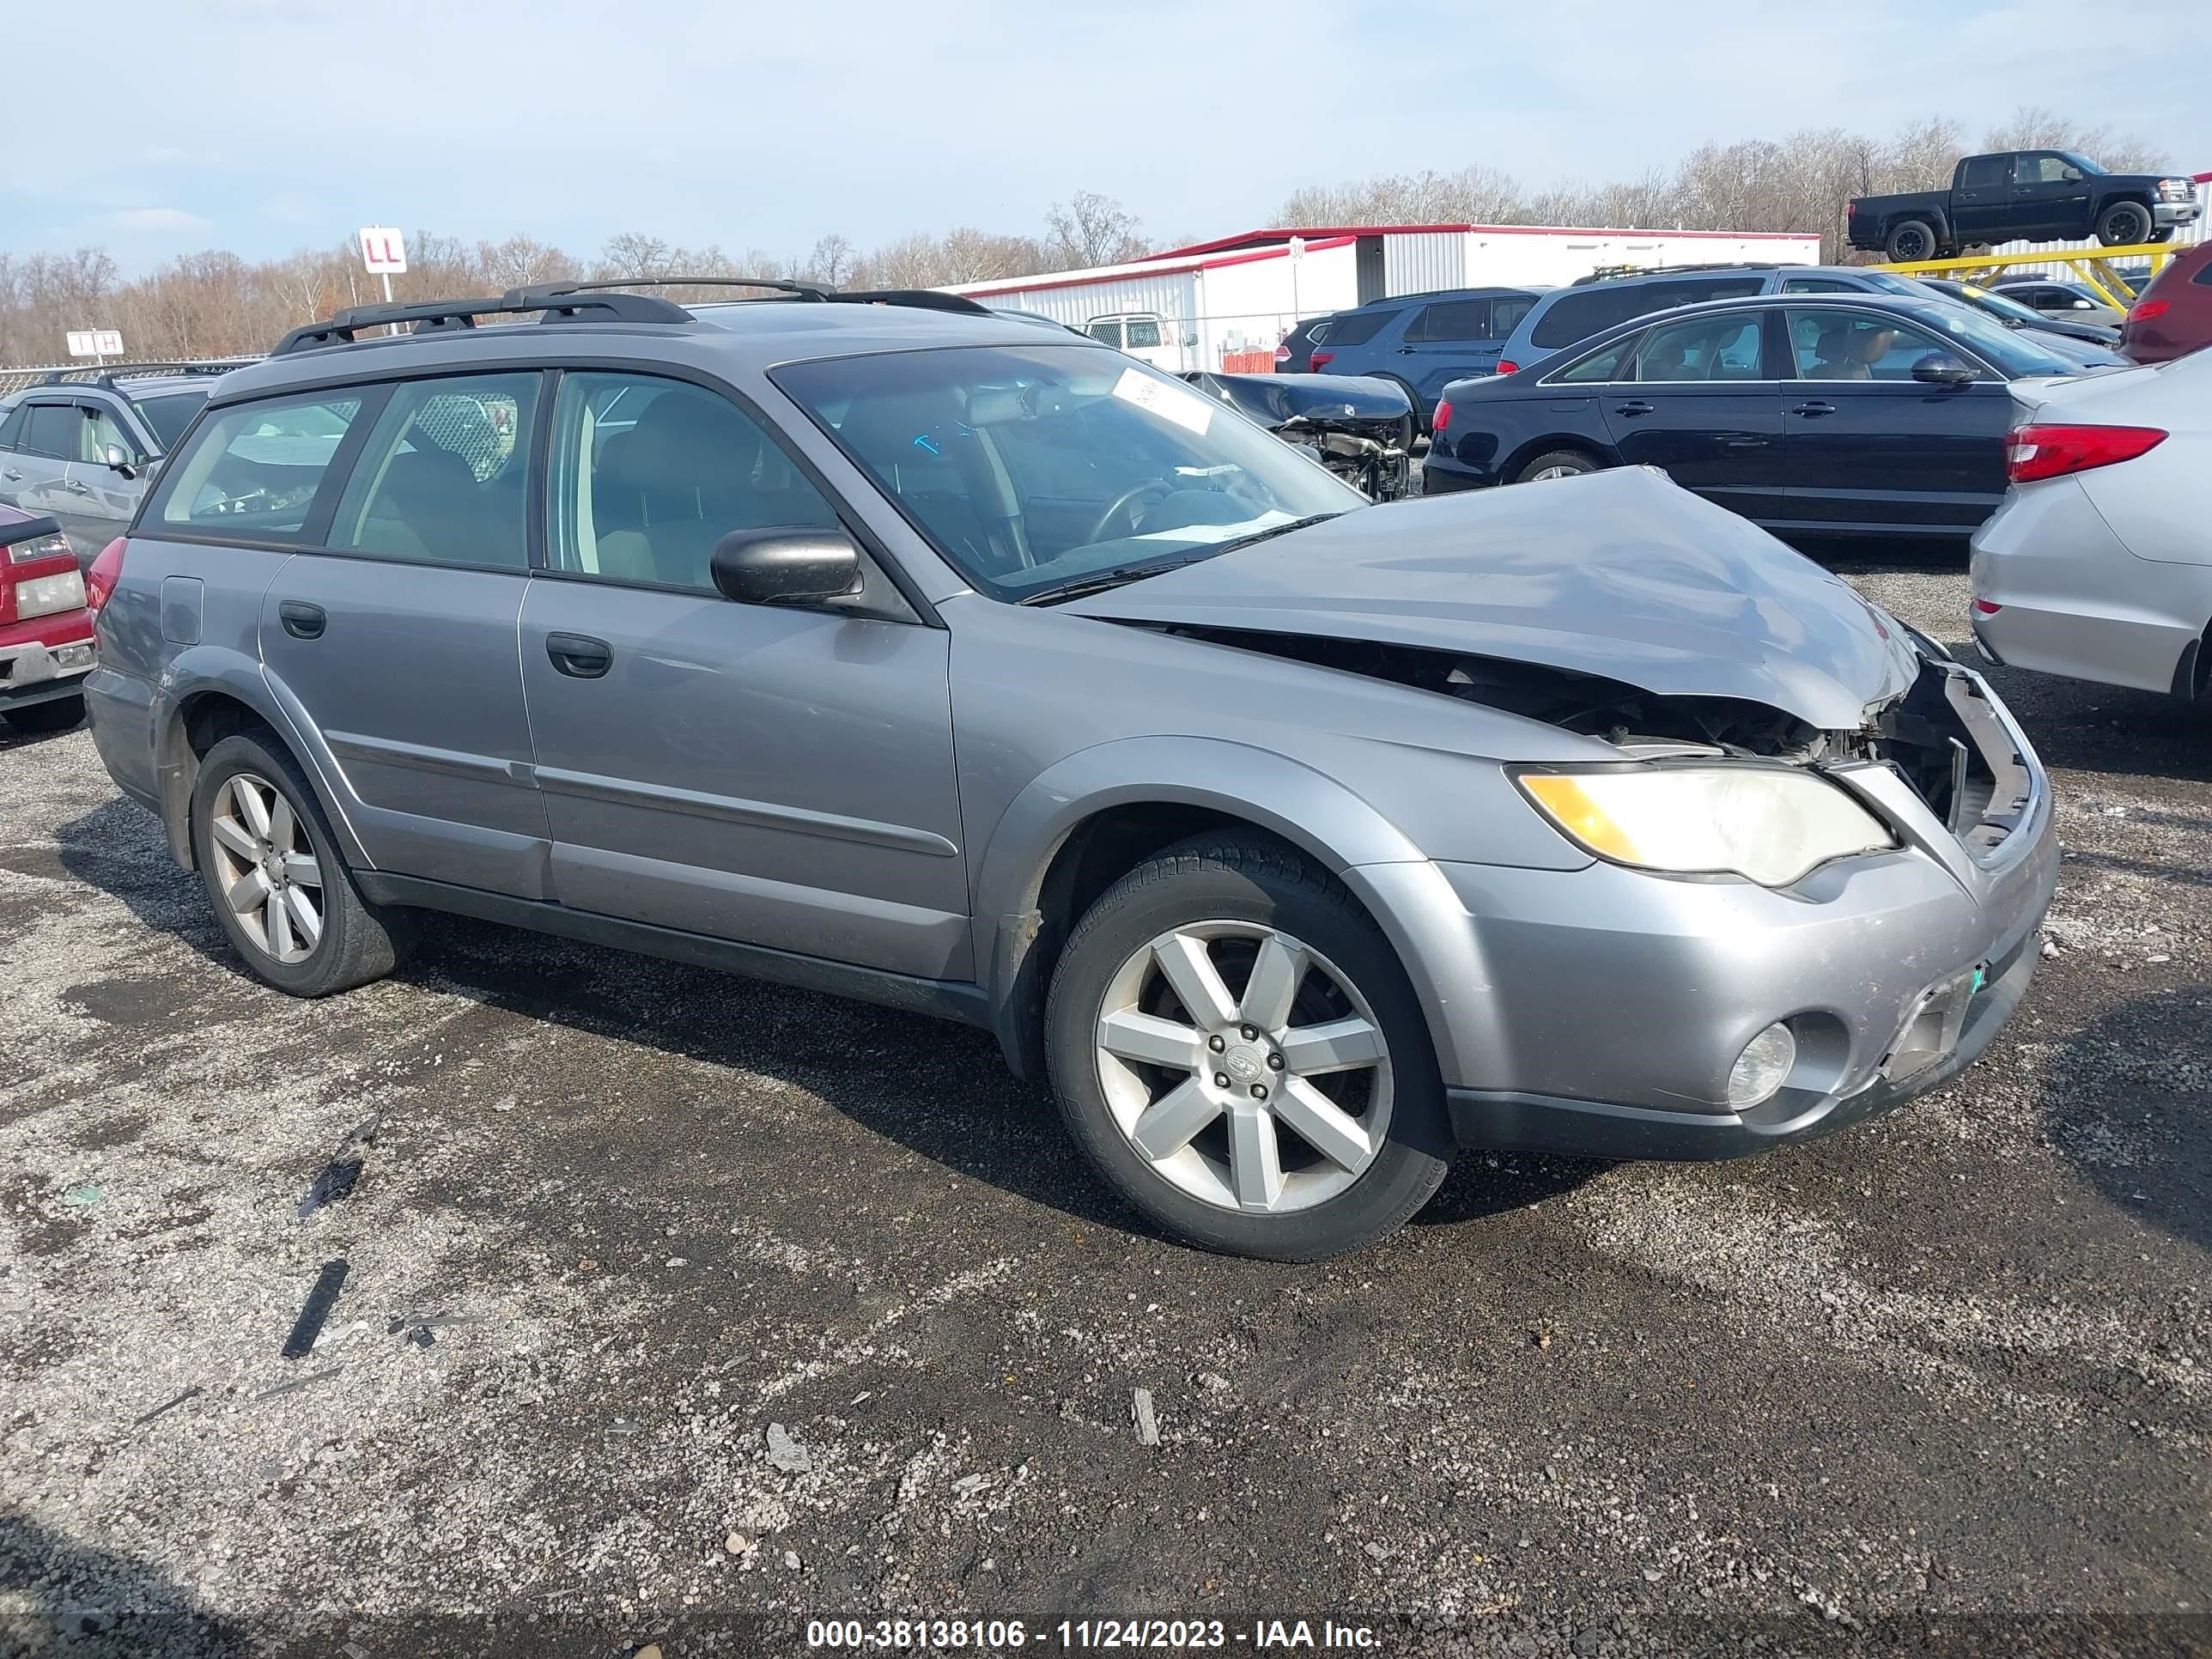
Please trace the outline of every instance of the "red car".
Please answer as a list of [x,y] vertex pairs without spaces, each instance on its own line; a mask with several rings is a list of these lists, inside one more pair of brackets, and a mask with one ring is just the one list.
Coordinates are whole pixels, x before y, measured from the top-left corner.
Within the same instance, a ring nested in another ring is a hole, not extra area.
[[2118,351],[2138,364],[2157,363],[2180,356],[2212,343],[2212,240],[2179,252],[2146,288],[2126,315]]
[[56,520],[0,505],[0,718],[21,732],[64,731],[83,719],[82,680],[94,665],[94,613],[87,605],[87,583]]

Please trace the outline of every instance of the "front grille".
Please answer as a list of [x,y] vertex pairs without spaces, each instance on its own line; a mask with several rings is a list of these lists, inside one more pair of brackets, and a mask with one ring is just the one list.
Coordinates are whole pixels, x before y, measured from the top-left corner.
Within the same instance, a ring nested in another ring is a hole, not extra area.
[[1970,851],[1983,857],[1995,852],[2026,818],[2031,787],[2028,763],[1975,681],[1955,665],[1930,660],[1906,695],[1881,713],[1876,753],[1892,764]]

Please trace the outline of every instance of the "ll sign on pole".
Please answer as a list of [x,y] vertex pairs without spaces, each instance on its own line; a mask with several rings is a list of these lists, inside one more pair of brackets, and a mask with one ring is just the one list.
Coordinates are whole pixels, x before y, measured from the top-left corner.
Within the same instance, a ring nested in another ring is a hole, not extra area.
[[366,271],[382,277],[384,297],[388,302],[392,298],[391,276],[408,270],[403,235],[397,228],[379,226],[362,228],[359,232],[360,246]]

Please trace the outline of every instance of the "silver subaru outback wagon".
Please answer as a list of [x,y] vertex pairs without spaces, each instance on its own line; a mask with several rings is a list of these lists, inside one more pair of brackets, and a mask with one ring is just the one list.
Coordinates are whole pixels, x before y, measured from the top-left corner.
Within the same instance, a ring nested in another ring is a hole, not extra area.
[[1984,1048],[2026,989],[2057,862],[2047,780],[2013,719],[1976,674],[1756,528],[1639,469],[1517,490],[1374,507],[1255,424],[1118,352],[994,318],[941,295],[839,295],[792,284],[780,298],[715,307],[580,287],[343,313],[221,381],[135,522],[104,609],[88,693],[99,750],[120,787],[159,816],[250,970],[295,995],[335,994],[390,971],[422,910],[454,911],[968,1021],[993,1030],[1018,1073],[1048,1079],[1073,1133],[1127,1200],[1158,1226],[1213,1249],[1305,1260],[1360,1247],[1413,1214],[1464,1146],[1632,1158],[1722,1158],[1837,1129],[1945,1082]]

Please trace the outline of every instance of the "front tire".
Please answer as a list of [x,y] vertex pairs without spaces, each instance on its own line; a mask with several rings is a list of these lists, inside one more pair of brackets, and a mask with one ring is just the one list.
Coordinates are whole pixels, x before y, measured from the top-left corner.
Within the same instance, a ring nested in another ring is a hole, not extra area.
[[297,764],[274,740],[258,733],[240,733],[216,743],[202,762],[190,806],[190,829],[195,859],[219,922],[252,975],[281,991],[305,999],[330,995],[384,977],[404,958],[413,936],[410,914],[370,904],[362,897],[311,787]]
[[84,718],[86,705],[82,693],[18,708],[9,712],[3,716],[8,725],[26,734],[43,734],[67,731],[77,726]]
[[1079,924],[1055,969],[1047,1010],[1048,1065],[1070,1133],[1123,1196],[1161,1229],[1206,1249],[1279,1261],[1310,1261],[1359,1249],[1396,1228],[1425,1203],[1446,1175],[1452,1148],[1427,1024],[1395,952],[1351,895],[1324,870],[1258,836],[1221,835],[1189,840],[1147,860],[1109,889]]
[[2097,240],[2106,247],[2136,245],[2149,241],[2154,225],[2150,211],[2138,202],[2124,201],[2112,204],[2099,218],[2094,230]]

